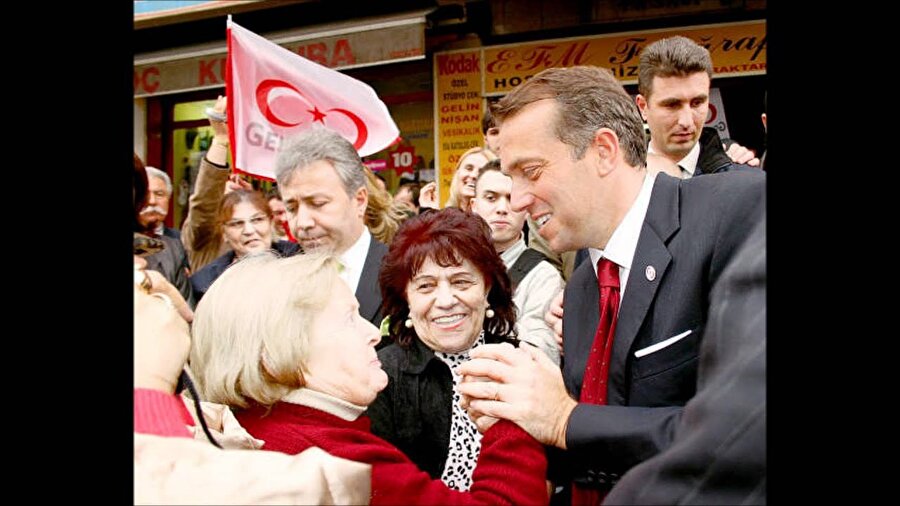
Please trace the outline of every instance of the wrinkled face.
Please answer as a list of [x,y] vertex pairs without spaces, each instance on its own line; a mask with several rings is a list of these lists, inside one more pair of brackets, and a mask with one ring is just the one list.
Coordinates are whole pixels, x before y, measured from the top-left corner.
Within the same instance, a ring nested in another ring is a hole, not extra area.
[[601,208],[606,197],[596,183],[594,179],[596,154],[590,145],[581,160],[573,160],[568,146],[556,138],[553,130],[558,107],[553,99],[535,101],[521,109],[518,113],[504,121],[500,135],[503,154],[501,160],[502,172],[512,178],[511,210],[515,212],[526,211],[539,227],[538,232],[556,253],[587,247],[598,247],[595,229],[603,224],[604,216]]
[[483,277],[470,261],[464,259],[461,265],[442,267],[427,257],[418,272],[414,274],[407,286],[406,294],[414,329],[420,340],[432,350],[453,353],[468,349],[476,340],[482,329],[489,290],[485,285]]
[[394,202],[402,204],[413,210],[417,210],[417,203],[413,203],[413,194],[409,187],[403,187],[398,190],[397,194],[393,198]]
[[239,202],[234,206],[231,218],[223,224],[223,233],[224,239],[234,251],[237,259],[251,252],[257,252],[269,249],[272,243],[271,221],[263,210],[259,209],[249,202]]
[[148,178],[148,196],[147,203],[140,213],[139,220],[142,226],[149,228],[164,220],[168,211],[170,198],[164,181],[160,178],[152,176]]
[[690,151],[699,139],[704,124],[707,119],[709,108],[710,78],[705,72],[697,72],[684,77],[653,77],[652,91],[649,97],[638,96],[636,101],[643,117],[649,127],[653,149],[677,163]]
[[307,387],[320,392],[329,394],[356,405],[368,406],[382,389],[386,387],[388,380],[374,348],[380,340],[380,330],[359,314],[359,303],[343,280],[337,279],[326,307],[315,316],[312,324],[305,375]]
[[526,217],[525,211],[513,212],[510,203],[512,184],[511,178],[495,170],[484,172],[477,182],[476,193],[472,210],[483,218],[490,226],[495,249],[499,252],[505,251],[517,241],[521,235]]
[[474,153],[463,158],[458,169],[455,174],[453,184],[458,187],[462,196],[470,198],[474,197],[475,193],[475,183],[477,176],[478,169],[485,165],[488,161],[487,157],[481,153]]
[[352,246],[358,239],[364,228],[364,215],[367,204],[367,191],[364,185],[357,189],[353,196],[348,196],[338,175],[331,163],[325,160],[320,160],[295,171],[287,184],[281,187],[280,191],[283,198],[292,232],[305,251],[309,252],[319,248],[329,249],[341,254]]

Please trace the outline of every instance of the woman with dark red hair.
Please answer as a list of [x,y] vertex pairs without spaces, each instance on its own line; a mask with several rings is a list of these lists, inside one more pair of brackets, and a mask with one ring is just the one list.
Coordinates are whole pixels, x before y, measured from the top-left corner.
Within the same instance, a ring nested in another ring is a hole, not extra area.
[[368,409],[372,432],[392,443],[435,479],[440,478],[450,488],[462,491],[469,489],[481,446],[481,434],[460,405],[458,365],[467,360],[470,349],[485,343],[515,342],[515,307],[512,301],[510,282],[504,263],[493,247],[490,228],[480,217],[449,206],[442,210],[424,214],[406,221],[397,232],[383,261],[379,277],[383,300],[382,312],[390,316],[389,330],[394,342],[377,353],[390,382]]

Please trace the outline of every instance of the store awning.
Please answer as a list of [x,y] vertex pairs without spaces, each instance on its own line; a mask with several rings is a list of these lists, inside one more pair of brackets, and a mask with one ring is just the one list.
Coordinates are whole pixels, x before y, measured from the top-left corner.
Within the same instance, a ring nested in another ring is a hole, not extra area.
[[[434,9],[424,9],[407,13],[369,18],[265,34],[259,34],[269,40],[322,65],[339,70],[363,67],[425,58],[425,29],[426,15]],[[143,97],[221,87],[224,83],[227,49],[225,39],[225,17],[222,25],[223,41],[215,43],[178,48],[157,52],[134,55],[134,97]]]

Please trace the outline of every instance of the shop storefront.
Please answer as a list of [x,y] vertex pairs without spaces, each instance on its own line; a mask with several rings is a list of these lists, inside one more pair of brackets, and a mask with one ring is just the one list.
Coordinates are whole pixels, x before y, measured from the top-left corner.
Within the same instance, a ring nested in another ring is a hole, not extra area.
[[[459,156],[468,149],[482,144],[481,120],[487,100],[499,98],[537,73],[547,68],[580,65],[595,65],[610,69],[631,94],[636,94],[637,74],[639,55],[643,47],[657,40],[675,35],[683,35],[696,41],[710,51],[715,69],[712,84],[710,114],[706,125],[717,127],[722,138],[731,136],[725,106],[737,108],[738,96],[758,95],[758,106],[761,112],[764,86],[755,76],[764,76],[766,71],[766,25],[764,20],[743,22],[661,29],[627,33],[616,33],[566,39],[545,40],[518,44],[484,47],[435,53],[433,60],[434,90],[434,119],[436,164],[441,204],[446,201],[450,182]],[[741,90],[723,83],[735,77],[744,78]],[[727,100],[729,92],[736,98],[732,101]],[[750,145],[742,136],[735,138]]]

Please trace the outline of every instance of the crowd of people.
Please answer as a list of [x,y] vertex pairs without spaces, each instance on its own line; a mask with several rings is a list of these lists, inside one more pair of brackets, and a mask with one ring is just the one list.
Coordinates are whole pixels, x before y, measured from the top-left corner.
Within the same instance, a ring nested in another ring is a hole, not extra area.
[[266,195],[229,171],[225,96],[218,99],[209,120],[214,132],[180,231],[164,226],[173,187],[165,173],[134,160],[135,503],[426,504],[764,504],[766,500],[765,172],[754,152],[734,143],[727,150],[715,130],[705,128],[713,67],[708,51],[686,37],[670,37],[646,46],[640,57],[638,96],[633,99],[608,70],[586,65],[540,71],[490,107],[483,124],[484,144],[461,155],[444,208],[440,208],[434,183],[405,182],[392,196],[345,138],[319,125],[282,141],[275,166],[276,189]]

